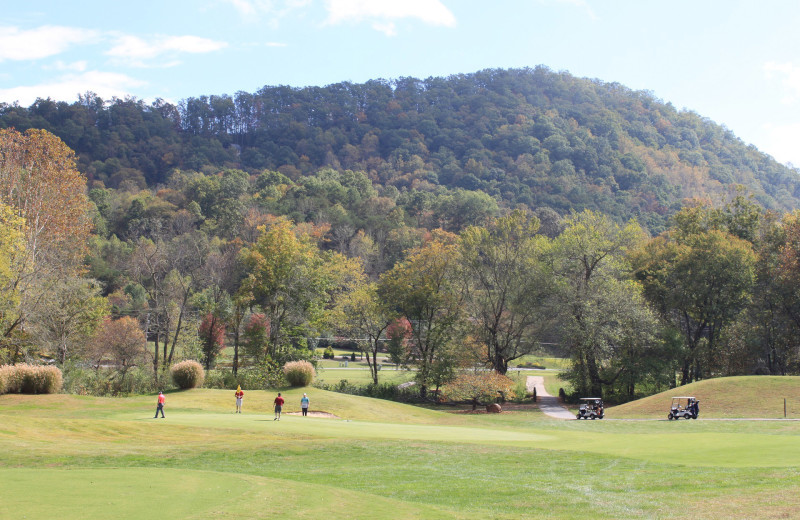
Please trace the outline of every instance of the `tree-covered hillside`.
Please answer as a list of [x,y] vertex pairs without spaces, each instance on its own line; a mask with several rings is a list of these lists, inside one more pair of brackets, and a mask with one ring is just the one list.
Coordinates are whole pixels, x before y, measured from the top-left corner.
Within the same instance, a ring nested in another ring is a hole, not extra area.
[[[743,184],[764,207],[784,210],[800,206],[800,179],[796,170],[783,166],[742,141],[725,128],[692,112],[680,111],[645,92],[538,67],[534,69],[488,70],[443,78],[382,80],[302,88],[267,86],[255,93],[188,98],[175,105],[159,100],[149,105],[138,99],[103,100],[89,92],[73,104],[41,99],[29,107],[0,104],[0,127],[45,128],[60,137],[79,155],[79,168],[94,186],[125,189],[166,186],[177,169],[213,173],[223,169],[238,169],[255,175],[270,169],[295,182],[324,168],[364,172],[377,188],[395,187],[399,192],[440,195],[454,189],[485,192],[507,207],[523,204],[540,211],[549,207],[563,215],[571,209],[596,209],[622,220],[635,216],[653,233],[660,232],[685,197],[728,198],[731,184]],[[413,203],[403,209],[413,216]]]

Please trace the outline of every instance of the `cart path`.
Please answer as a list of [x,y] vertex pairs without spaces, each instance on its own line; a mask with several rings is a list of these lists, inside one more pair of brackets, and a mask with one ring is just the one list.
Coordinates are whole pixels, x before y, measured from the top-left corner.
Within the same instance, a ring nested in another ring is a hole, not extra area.
[[570,419],[574,420],[577,416],[562,406],[557,398],[548,394],[544,386],[544,378],[541,376],[527,376],[526,383],[526,389],[531,395],[535,387],[536,390],[538,407],[542,410],[543,413],[551,417],[561,419]]

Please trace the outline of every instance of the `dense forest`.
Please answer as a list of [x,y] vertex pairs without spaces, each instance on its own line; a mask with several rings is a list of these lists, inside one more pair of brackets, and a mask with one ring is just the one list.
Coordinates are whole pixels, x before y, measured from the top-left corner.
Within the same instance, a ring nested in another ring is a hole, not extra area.
[[550,342],[573,361],[564,375],[576,395],[599,395],[619,401],[711,376],[758,373],[800,373],[800,266],[799,173],[746,145],[726,129],[691,112],[678,111],[650,94],[542,68],[488,71],[453,77],[337,84],[318,88],[265,87],[258,92],[148,104],[134,99],[104,101],[89,92],[73,104],[39,100],[30,107],[0,106],[0,363],[49,360],[64,368],[68,391],[109,394],[153,388],[170,364],[193,358],[214,370],[226,345],[233,346],[232,363],[218,368],[220,386],[249,377],[248,388],[277,381],[283,363],[314,358],[316,347],[352,337],[367,356],[374,384],[379,382],[378,354],[414,368],[420,399],[478,368],[501,376],[519,359]]
[[563,216],[573,209],[602,211],[621,221],[634,217],[653,234],[661,232],[684,198],[708,197],[716,201],[729,199],[729,186],[741,183],[764,208],[785,210],[798,207],[800,195],[797,171],[774,161],[717,124],[689,111],[680,111],[647,93],[540,67],[534,69],[488,70],[443,78],[376,80],[362,84],[342,83],[321,87],[266,86],[257,92],[191,97],[175,105],[159,100],[149,105],[138,99],[103,100],[89,92],[71,104],[40,99],[28,108],[0,104],[0,127],[47,129],[59,137],[78,154],[78,169],[88,177],[91,186],[130,190],[168,185],[177,171],[215,172],[235,168],[254,175],[271,169],[296,182],[322,169],[362,171],[377,189],[394,188],[409,195],[400,204],[411,217],[421,218],[420,202],[455,190],[478,191],[489,195],[502,206],[552,210]]

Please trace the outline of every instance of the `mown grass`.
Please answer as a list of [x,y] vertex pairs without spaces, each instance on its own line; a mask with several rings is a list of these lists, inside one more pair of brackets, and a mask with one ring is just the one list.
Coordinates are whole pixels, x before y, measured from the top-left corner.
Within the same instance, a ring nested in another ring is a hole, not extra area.
[[[350,363],[348,368],[332,367],[327,367],[318,368],[317,373],[316,382],[331,384],[335,384],[342,380],[346,380],[351,383],[358,385],[366,385],[373,382],[369,369],[365,366],[361,367],[354,363]],[[415,372],[407,370],[390,368],[385,367],[378,372],[378,379],[380,384],[386,383],[395,384],[399,384],[414,380]]]
[[[166,419],[152,419],[155,396],[107,399],[66,396],[1,396],[0,406],[0,518],[464,518],[790,518],[800,504],[796,491],[800,485],[800,422],[688,421],[561,421],[549,419],[536,410],[492,415],[461,414],[309,389],[312,410],[326,410],[341,419],[326,419],[285,415],[280,422],[272,421],[271,402],[276,392],[246,391],[244,414],[234,414],[233,392],[201,389],[167,394]],[[286,411],[296,411],[303,389],[285,389]]]
[[694,396],[700,400],[700,417],[723,418],[784,418],[784,397],[787,403],[786,418],[800,418],[800,376],[742,376],[735,377],[704,380],[629,403],[611,408],[607,412],[609,417],[628,418],[653,417],[665,418],[669,411],[672,396]]

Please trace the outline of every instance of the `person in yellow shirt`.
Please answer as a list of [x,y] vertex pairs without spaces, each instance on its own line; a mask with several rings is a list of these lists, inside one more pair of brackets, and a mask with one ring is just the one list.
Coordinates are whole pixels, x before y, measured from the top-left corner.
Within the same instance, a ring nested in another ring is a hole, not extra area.
[[243,397],[244,393],[241,389],[240,385],[237,386],[237,391],[235,392],[236,404],[236,412],[234,413],[241,413]]

